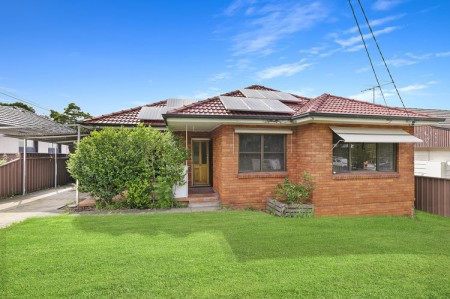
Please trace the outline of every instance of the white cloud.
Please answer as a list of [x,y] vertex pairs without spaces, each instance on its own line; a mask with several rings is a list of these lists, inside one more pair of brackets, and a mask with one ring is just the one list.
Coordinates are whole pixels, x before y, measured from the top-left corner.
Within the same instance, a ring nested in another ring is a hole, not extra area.
[[213,75],[209,78],[209,81],[217,81],[224,80],[232,78],[231,77],[230,73],[226,72],[220,72],[222,73],[218,73]]
[[270,67],[259,72],[258,73],[257,75],[259,79],[269,79],[282,76],[284,77],[288,77],[296,74],[309,68],[312,64],[310,63],[305,63],[305,59],[303,59],[298,62],[289,64],[283,64],[278,66]]
[[328,48],[328,46],[318,46],[316,47],[312,47],[308,49],[305,49],[299,50],[300,53],[305,54],[315,55],[320,53],[324,50]]
[[391,66],[398,67],[411,65],[415,64],[419,62],[418,60],[414,60],[402,58],[392,58],[394,59],[390,59],[386,60],[386,63]]
[[355,69],[355,73],[357,73],[357,74],[369,71],[371,69],[368,67],[364,67],[360,68],[356,70]]
[[[390,22],[401,18],[405,16],[405,14],[397,14],[399,15],[395,15],[384,17],[385,18],[375,19],[370,21],[370,25],[372,28],[383,25]],[[344,34],[354,33],[358,32],[358,27],[356,26],[353,27],[344,31]],[[362,28],[360,29],[365,29],[369,27],[365,24],[364,24],[360,26]]]
[[439,83],[435,81],[428,81],[430,82],[419,84],[414,84],[408,85],[397,89],[401,92],[409,93],[414,91],[421,90],[428,88],[432,85],[435,84]]
[[389,10],[402,3],[403,2],[405,1],[401,0],[378,0],[372,5],[372,9],[378,11],[382,11]]
[[450,51],[448,52],[444,52],[436,53],[435,56],[438,57],[449,57],[450,55]]
[[[356,35],[345,39],[341,39],[337,38],[334,41],[343,47],[348,47],[360,42],[362,43],[360,35]],[[380,36],[378,35],[389,33],[400,28],[401,27],[394,26],[391,26],[384,28],[373,32],[376,37]],[[365,34],[363,34],[364,39],[367,39],[372,38],[372,35],[369,33]]]
[[312,98],[316,97],[317,95],[314,91],[314,89],[309,87],[303,87],[305,88],[301,88],[294,90],[286,90],[286,92],[300,96]]
[[220,89],[216,87],[210,87],[206,90],[200,91],[196,91],[194,94],[189,96],[183,95],[177,96],[180,98],[188,99],[203,100],[217,95],[220,94]]
[[236,60],[230,59],[231,60],[227,60],[228,64],[227,63],[226,67],[240,72],[241,71],[250,71],[254,69],[254,68],[251,64],[251,60],[247,59],[240,59]]
[[252,4],[256,1],[252,0],[235,0],[224,10],[224,14],[230,16],[234,15],[237,11],[246,6]]
[[395,67],[399,67],[404,66],[416,64],[423,61],[430,59],[437,58],[441,58],[450,57],[450,51],[446,52],[429,53],[421,54],[417,54],[411,53],[409,52],[404,54],[405,57],[395,57],[391,59],[386,60],[387,64]]
[[345,49],[344,52],[354,52],[364,49],[364,45],[362,44],[358,44],[360,45],[356,45],[352,47]]
[[245,25],[243,26],[244,30],[234,36],[232,50],[234,55],[253,54],[267,55],[273,52],[275,47],[276,43],[294,33],[311,27],[317,23],[325,19],[328,14],[328,10],[320,2],[316,1],[308,4],[299,3],[291,2],[293,3],[275,2],[267,4],[257,9],[253,9],[252,14],[258,17],[247,20]]

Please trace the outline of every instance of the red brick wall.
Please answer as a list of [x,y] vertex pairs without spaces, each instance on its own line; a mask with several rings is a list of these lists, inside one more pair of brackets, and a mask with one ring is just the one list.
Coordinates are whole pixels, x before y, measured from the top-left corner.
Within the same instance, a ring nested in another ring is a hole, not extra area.
[[[325,215],[410,215],[414,200],[413,148],[413,144],[399,144],[398,150],[397,173],[351,174],[332,175],[332,133],[328,124],[309,124],[296,127],[288,127],[293,130],[293,135],[287,137],[287,173],[272,173],[238,174],[238,135],[234,133],[234,149],[233,145],[233,133],[235,126],[222,126],[216,129],[212,134],[214,154],[213,155],[214,167],[213,171],[215,191],[219,194],[223,205],[239,208],[251,207],[264,208],[266,198],[270,196],[276,184],[283,181],[285,176],[297,182],[304,171],[308,171],[315,180],[317,186],[312,198],[315,205],[315,214],[320,216]],[[406,127],[401,128],[412,134],[414,128]]]
[[[287,155],[286,160],[288,172],[276,173],[266,173],[238,174],[238,165],[239,139],[237,134],[233,134],[234,129],[238,126],[221,126],[212,132],[214,154],[214,166],[213,170],[214,180],[214,189],[219,195],[223,205],[239,208],[253,207],[258,208],[264,208],[267,197],[270,196],[276,184],[281,182],[290,174],[294,175],[295,171],[295,165],[297,158],[293,154],[291,147],[291,136],[287,136],[287,147],[286,145]],[[295,127],[290,129],[295,131]],[[234,147],[233,144],[233,136],[234,138]]]
[[[400,143],[398,147],[397,164],[397,173],[349,174],[332,175],[332,132],[329,128],[329,124],[310,124],[299,127],[296,133],[296,156],[301,157],[297,166],[297,175],[306,170],[314,177],[317,187],[313,194],[313,202],[315,206],[315,215],[411,215],[414,199],[414,151],[413,144]],[[413,127],[400,127],[409,133],[413,134]]]

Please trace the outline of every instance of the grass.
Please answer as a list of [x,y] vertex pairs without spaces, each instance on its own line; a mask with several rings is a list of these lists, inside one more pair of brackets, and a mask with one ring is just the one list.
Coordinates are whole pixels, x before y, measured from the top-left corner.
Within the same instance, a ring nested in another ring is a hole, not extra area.
[[0,230],[0,298],[53,297],[115,297],[150,298],[162,297],[181,298],[259,298],[263,297],[360,298],[394,297],[403,298],[450,298],[450,219],[418,212],[416,219],[388,217],[284,219],[258,212],[246,211],[240,212],[230,211],[216,213],[141,215],[65,216],[34,219]]

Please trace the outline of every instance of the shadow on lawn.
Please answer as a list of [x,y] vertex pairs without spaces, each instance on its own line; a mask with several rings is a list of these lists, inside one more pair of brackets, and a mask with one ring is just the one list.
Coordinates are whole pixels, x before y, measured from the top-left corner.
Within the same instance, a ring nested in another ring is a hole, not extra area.
[[328,256],[374,254],[403,254],[450,255],[450,227],[449,222],[440,222],[413,220],[407,218],[395,217],[324,218],[298,219],[280,218],[257,212],[225,212],[217,213],[180,214],[164,215],[148,215],[86,216],[74,217],[72,222],[75,227],[88,233],[99,233],[117,236],[132,233],[150,237],[165,234],[178,238],[185,238],[192,234],[201,233],[219,234],[225,238],[237,260],[242,261],[278,258],[283,257],[290,258],[310,256]]

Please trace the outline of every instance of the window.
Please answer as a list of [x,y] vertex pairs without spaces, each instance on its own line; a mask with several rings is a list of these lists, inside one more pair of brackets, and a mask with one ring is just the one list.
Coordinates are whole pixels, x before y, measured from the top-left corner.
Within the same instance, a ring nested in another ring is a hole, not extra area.
[[[37,153],[38,151],[38,141],[28,140],[27,141],[27,149],[26,147],[27,153]],[[24,152],[24,142],[23,140],[19,140],[19,152],[22,153]]]
[[333,173],[351,172],[364,171],[368,172],[379,171],[383,172],[390,171],[395,171],[396,153],[397,144],[389,143],[344,143],[338,135],[334,133],[333,136],[333,143],[335,146],[333,150]]
[[57,155],[58,154],[61,154],[62,152],[62,146],[61,144],[57,144],[57,147],[56,148],[54,147],[49,147],[48,149],[48,153],[50,154],[54,154],[55,152],[55,148],[56,150]]
[[248,172],[285,171],[285,135],[275,134],[239,134],[239,172]]

